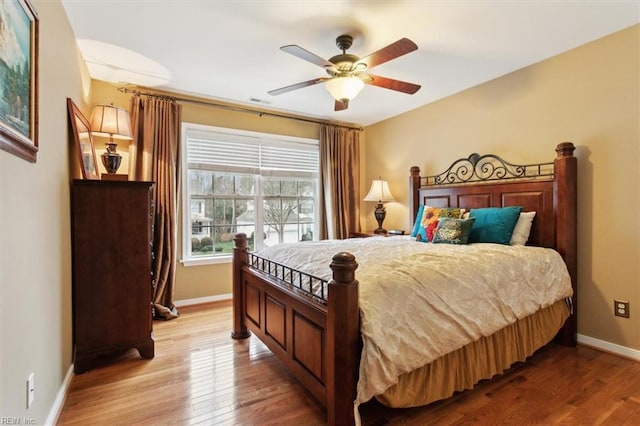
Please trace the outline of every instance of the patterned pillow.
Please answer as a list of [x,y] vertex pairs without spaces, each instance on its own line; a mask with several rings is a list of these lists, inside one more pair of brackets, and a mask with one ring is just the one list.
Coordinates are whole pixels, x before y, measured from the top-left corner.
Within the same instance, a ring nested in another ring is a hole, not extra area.
[[442,217],[455,218],[457,219],[461,217],[461,209],[455,208],[425,207],[423,213],[421,224],[418,234],[423,242],[428,242],[433,240],[433,235],[437,227],[439,218]]
[[434,234],[433,243],[464,244],[468,244],[468,238],[471,232],[472,227],[475,221],[475,218],[461,219],[456,219],[443,217],[438,220],[438,225]]

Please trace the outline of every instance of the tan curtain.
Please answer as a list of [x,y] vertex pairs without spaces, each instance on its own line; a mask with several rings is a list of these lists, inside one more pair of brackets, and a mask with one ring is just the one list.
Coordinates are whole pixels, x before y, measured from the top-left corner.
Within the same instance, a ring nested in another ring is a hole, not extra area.
[[155,182],[153,194],[154,207],[153,274],[154,279],[153,292],[154,319],[169,319],[177,317],[178,313],[173,302],[177,256],[177,226],[180,179],[180,138],[181,106],[172,99],[152,96],[135,95],[131,100],[131,112],[133,140],[130,151],[130,167],[129,172],[131,180],[142,180]]
[[320,239],[341,239],[348,238],[351,231],[360,232],[359,207],[359,176],[360,172],[359,163],[359,130],[330,125],[320,124],[320,158],[321,168],[320,172],[321,196],[320,214],[325,216],[320,218]]

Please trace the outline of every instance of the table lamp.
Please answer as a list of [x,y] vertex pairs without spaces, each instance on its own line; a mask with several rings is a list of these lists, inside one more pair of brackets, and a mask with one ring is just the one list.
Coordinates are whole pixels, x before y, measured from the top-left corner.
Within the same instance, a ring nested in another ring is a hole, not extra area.
[[373,180],[369,193],[365,196],[364,201],[373,201],[377,203],[374,213],[376,220],[378,224],[378,228],[373,232],[376,234],[386,234],[387,232],[382,226],[386,213],[383,202],[395,201],[395,200],[389,189],[387,181],[379,179],[377,180]]
[[116,150],[117,144],[114,139],[132,140],[129,112],[112,104],[110,105],[97,105],[93,108],[90,121],[92,134],[109,137],[109,142],[106,143],[106,150],[101,156],[102,161],[105,168],[108,173],[112,174],[116,173],[121,163],[122,157]]

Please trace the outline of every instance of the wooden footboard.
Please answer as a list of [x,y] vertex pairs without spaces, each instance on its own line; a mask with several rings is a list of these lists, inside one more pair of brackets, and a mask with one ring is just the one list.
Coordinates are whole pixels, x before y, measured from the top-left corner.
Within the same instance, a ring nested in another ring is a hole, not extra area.
[[233,262],[233,311],[234,325],[232,336],[235,340],[249,337],[252,332],[284,363],[309,391],[327,408],[327,424],[332,425],[353,425],[353,402],[355,398],[361,344],[359,326],[358,283],[355,279],[356,262],[354,256],[349,253],[339,253],[334,256],[330,265],[334,276],[327,286],[327,305],[309,296],[302,295],[283,280],[248,265],[247,238],[245,234],[237,234],[234,239],[235,243]]

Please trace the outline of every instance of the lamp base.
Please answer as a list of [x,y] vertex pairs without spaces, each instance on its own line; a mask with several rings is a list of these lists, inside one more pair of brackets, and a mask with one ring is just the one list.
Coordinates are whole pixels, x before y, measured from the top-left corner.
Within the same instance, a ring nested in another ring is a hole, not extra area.
[[106,144],[108,149],[101,155],[102,162],[108,174],[112,174],[116,173],[121,164],[122,157],[116,150],[116,144],[112,142]]
[[385,230],[382,226],[384,220],[386,215],[386,211],[384,206],[382,202],[379,202],[376,206],[375,210],[374,215],[378,224],[378,228],[373,232],[376,234],[387,234],[387,230]]

